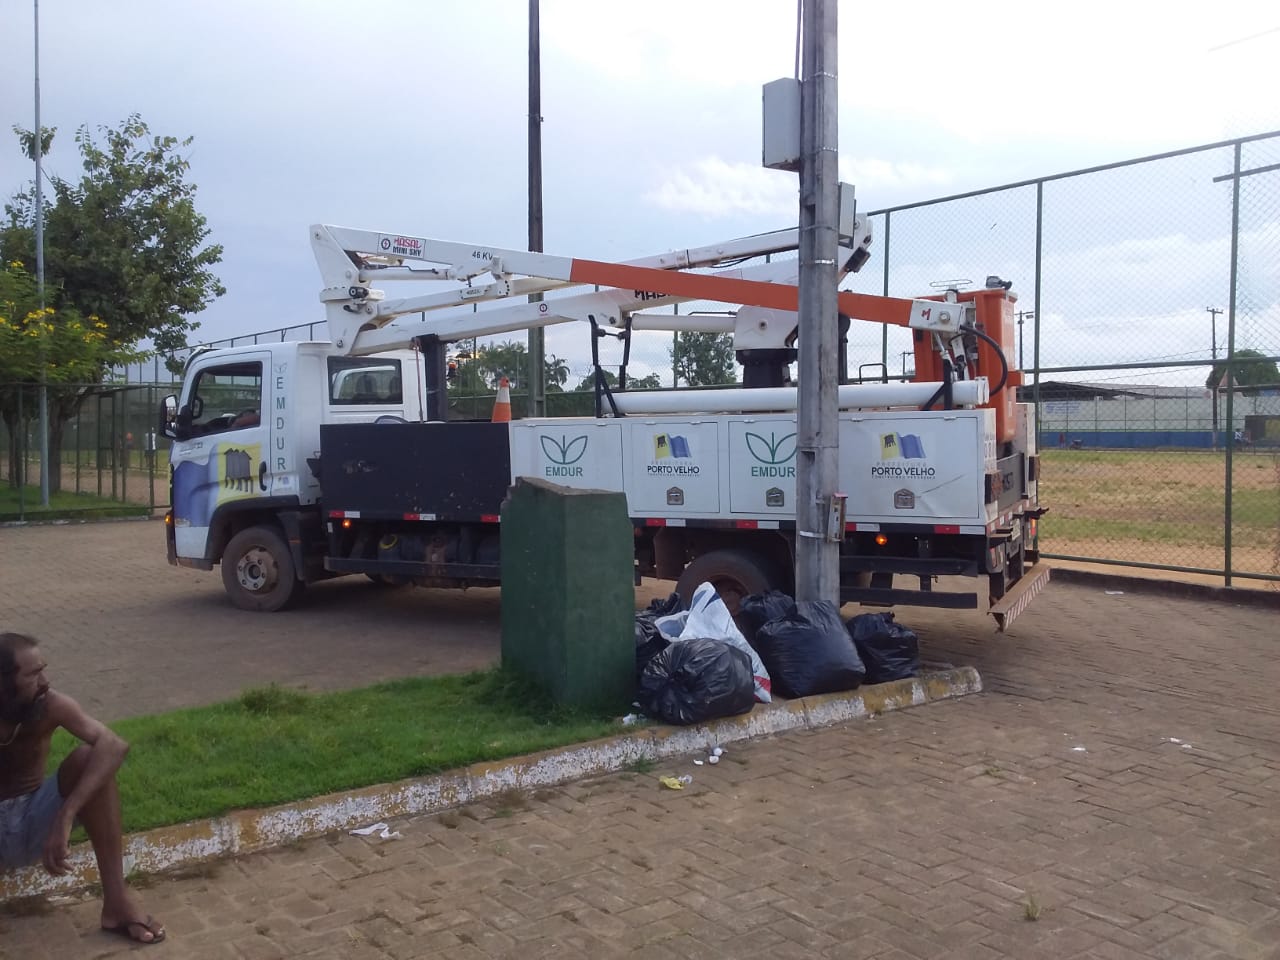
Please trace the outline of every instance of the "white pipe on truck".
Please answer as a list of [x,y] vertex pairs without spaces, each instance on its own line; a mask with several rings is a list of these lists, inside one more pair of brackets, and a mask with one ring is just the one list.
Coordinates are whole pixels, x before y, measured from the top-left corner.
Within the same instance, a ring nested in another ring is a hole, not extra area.
[[[614,394],[619,412],[630,415],[684,413],[717,413],[789,411],[797,409],[797,390],[794,386],[768,388],[691,389]],[[928,402],[941,387],[939,382],[881,383],[840,385],[838,389],[839,407],[843,409],[897,407],[919,407]],[[981,406],[989,400],[987,378],[978,378],[974,380],[954,382],[952,386],[954,406]]]

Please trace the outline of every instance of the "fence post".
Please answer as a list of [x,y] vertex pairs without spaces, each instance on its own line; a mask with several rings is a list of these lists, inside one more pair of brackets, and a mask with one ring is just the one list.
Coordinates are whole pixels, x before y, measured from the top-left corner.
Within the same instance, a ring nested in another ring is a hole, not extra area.
[[18,520],[25,520],[25,494],[26,476],[25,427],[23,401],[23,386],[18,384],[17,420],[15,424],[14,451],[16,461],[13,465],[13,470],[17,480],[18,490]]
[[1033,328],[1034,342],[1033,353],[1034,377],[1033,398],[1037,433],[1039,432],[1042,412],[1040,382],[1041,352],[1040,319],[1042,315],[1042,251],[1043,229],[1043,181],[1037,181],[1036,188],[1035,262],[1034,267],[1034,324]]
[[[891,212],[885,211],[884,246],[883,283],[882,290],[883,296],[888,297],[889,293],[890,247],[890,230]],[[882,362],[887,370],[888,334],[888,325],[882,325]]]
[[96,486],[97,496],[101,498],[103,484],[102,471],[102,393],[95,393],[95,415],[94,462],[97,482]]
[[[155,496],[155,483],[158,437],[153,431],[154,424],[148,424],[148,428],[144,433],[145,456],[146,460],[149,486],[149,504],[152,516],[156,507]],[[148,388],[148,402],[147,407],[148,413],[154,414],[158,406],[155,401],[158,384],[154,384]]]
[[1234,393],[1235,379],[1234,372],[1235,332],[1238,286],[1238,256],[1240,183],[1242,143],[1236,140],[1234,148],[1232,187],[1232,216],[1230,256],[1230,290],[1229,297],[1226,369],[1228,390],[1226,400],[1226,432],[1228,436],[1225,461],[1224,532],[1224,584],[1229,588],[1232,584],[1232,543],[1234,423]]
[[76,406],[75,435],[75,491],[78,495],[81,491],[81,433],[80,429],[81,421],[81,411],[83,407],[83,401]]

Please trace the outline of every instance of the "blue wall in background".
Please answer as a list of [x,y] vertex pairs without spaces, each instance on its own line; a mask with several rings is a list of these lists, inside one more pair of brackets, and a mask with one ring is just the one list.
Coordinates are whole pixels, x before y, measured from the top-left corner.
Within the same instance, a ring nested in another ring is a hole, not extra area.
[[[1213,449],[1213,431],[1090,431],[1070,430],[1061,432],[1049,431],[1041,433],[1039,442],[1041,449],[1057,449],[1061,445],[1069,448],[1073,442],[1078,442],[1085,448],[1133,449],[1154,448]],[[1060,445],[1059,436],[1066,438]],[[1220,435],[1220,443],[1225,439]]]

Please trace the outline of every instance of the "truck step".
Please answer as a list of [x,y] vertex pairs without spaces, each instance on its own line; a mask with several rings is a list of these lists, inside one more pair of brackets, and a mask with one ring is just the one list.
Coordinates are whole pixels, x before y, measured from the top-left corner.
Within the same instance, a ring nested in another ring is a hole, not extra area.
[[1028,605],[1033,598],[1040,593],[1049,582],[1051,570],[1047,564],[1037,563],[1028,569],[1012,588],[998,601],[990,607],[989,611],[996,621],[998,630],[1003,632]]

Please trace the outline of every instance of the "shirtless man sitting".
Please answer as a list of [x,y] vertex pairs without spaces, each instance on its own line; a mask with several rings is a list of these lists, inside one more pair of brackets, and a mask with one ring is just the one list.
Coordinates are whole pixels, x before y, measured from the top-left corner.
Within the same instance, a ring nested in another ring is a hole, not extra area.
[[[44,675],[46,665],[33,638],[19,633],[0,633],[0,871],[41,861],[49,873],[56,876],[68,872],[69,838],[76,821],[85,827],[96,857],[103,891],[102,928],[141,943],[157,943],[165,938],[164,928],[144,913],[126,884],[123,872],[121,814],[115,776],[128,751],[128,744],[102,724],[85,713],[76,701],[51,689]],[[56,774],[44,777],[52,734],[60,726],[83,742],[63,760]]]

